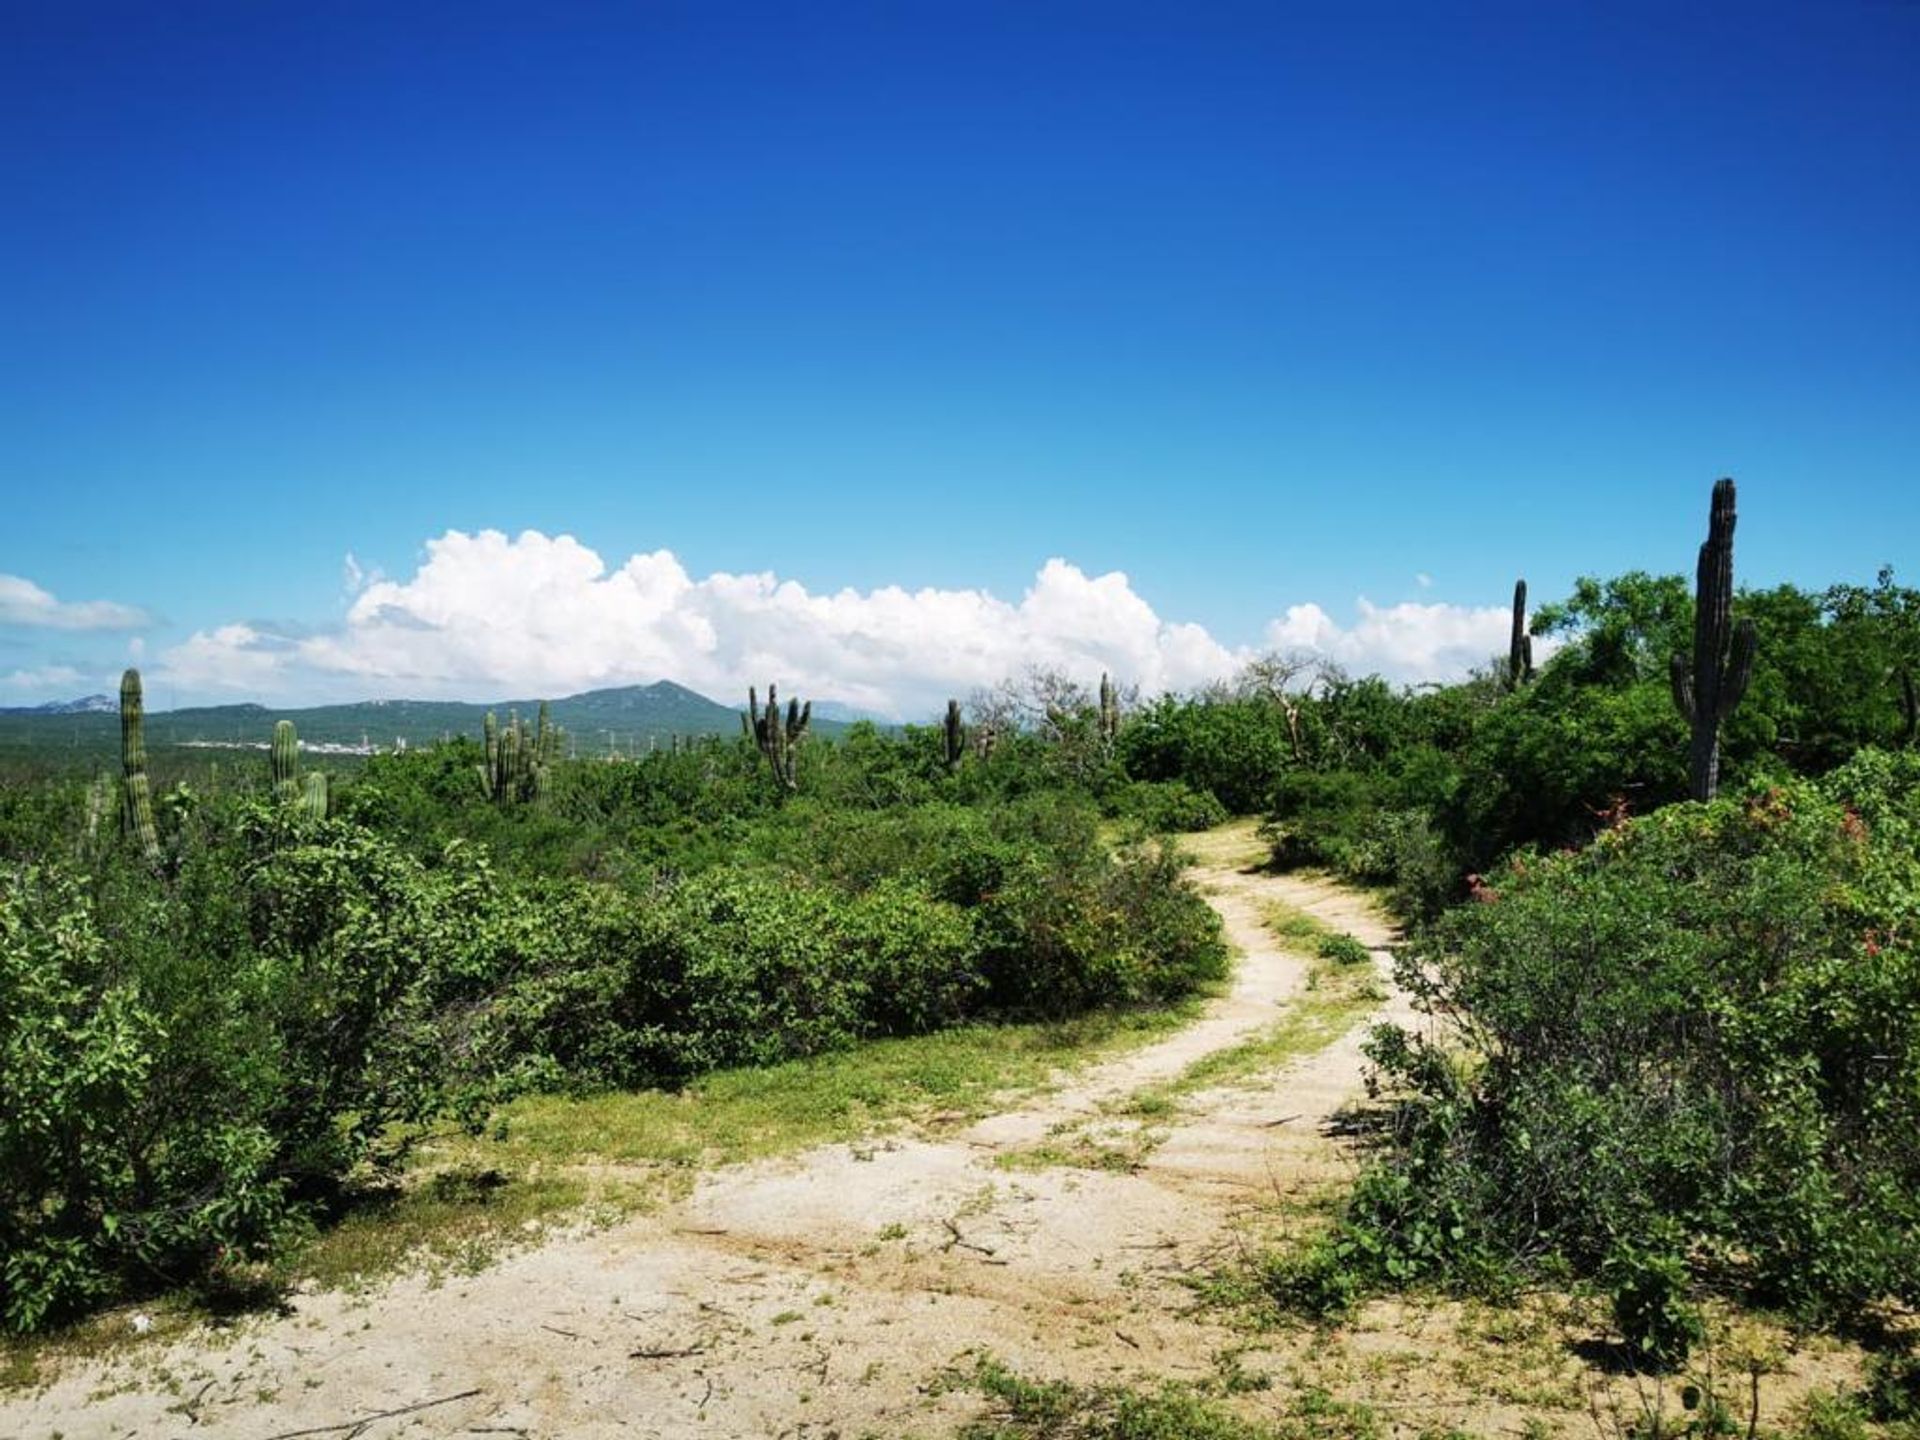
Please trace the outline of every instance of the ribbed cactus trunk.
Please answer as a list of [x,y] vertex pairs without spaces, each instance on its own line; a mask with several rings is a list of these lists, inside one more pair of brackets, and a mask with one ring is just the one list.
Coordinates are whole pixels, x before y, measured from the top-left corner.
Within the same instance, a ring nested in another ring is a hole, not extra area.
[[330,781],[325,771],[316,770],[307,774],[301,786],[298,804],[301,815],[308,820],[323,820],[327,818],[330,806]]
[[299,771],[299,743],[295,724],[289,720],[280,720],[274,727],[271,748],[271,774],[273,794],[277,802],[291,805],[299,803],[302,795]]
[[1534,673],[1531,640],[1527,625],[1527,583],[1522,577],[1516,581],[1513,598],[1507,681],[1509,690],[1517,690],[1532,679]]
[[153,813],[144,736],[144,716],[141,681],[137,669],[128,668],[123,675],[120,694],[123,774],[123,831],[134,840],[148,864],[157,865],[160,859],[160,847]]
[[948,699],[943,732],[943,747],[945,764],[949,774],[957,771],[963,758],[965,746],[965,734],[960,704],[956,699]]
[[1099,732],[1104,749],[1110,754],[1117,739],[1120,721],[1120,712],[1117,688],[1113,684],[1109,676],[1103,672],[1099,689]]
[[1732,621],[1733,540],[1736,521],[1735,482],[1725,477],[1715,484],[1712,495],[1708,537],[1700,548],[1696,581],[1693,659],[1676,653],[1671,660],[1671,681],[1676,706],[1690,724],[1689,771],[1690,795],[1697,801],[1713,800],[1718,791],[1720,727],[1742,699],[1750,679],[1758,636],[1752,620]]

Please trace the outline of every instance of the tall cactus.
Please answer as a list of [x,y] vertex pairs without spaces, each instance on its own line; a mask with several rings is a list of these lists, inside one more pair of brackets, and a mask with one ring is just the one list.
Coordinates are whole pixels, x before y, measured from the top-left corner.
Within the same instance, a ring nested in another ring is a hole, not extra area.
[[1099,689],[1099,731],[1103,746],[1110,752],[1116,742],[1120,723],[1120,710],[1118,692],[1107,673],[1102,673]]
[[1750,681],[1758,634],[1750,618],[1734,623],[1731,615],[1733,591],[1732,568],[1736,513],[1734,480],[1722,477],[1713,487],[1708,537],[1700,547],[1696,583],[1693,659],[1677,653],[1671,659],[1670,674],[1675,705],[1691,727],[1689,762],[1690,795],[1697,801],[1713,800],[1718,788],[1720,726],[1738,705]]
[[128,668],[123,675],[120,694],[123,776],[123,831],[133,839],[150,865],[157,865],[160,859],[160,847],[153,812],[144,741],[142,687],[138,669]]
[[547,791],[550,765],[559,745],[560,731],[551,725],[548,705],[542,701],[535,730],[524,729],[517,713],[510,711],[508,725],[501,729],[494,713],[488,711],[483,725],[485,759],[479,771],[483,789],[495,803],[506,805],[535,802],[543,798]]
[[948,699],[943,730],[943,748],[945,765],[949,773],[957,772],[965,750],[965,732],[960,704],[956,699]]
[[296,728],[292,721],[283,719],[275,723],[271,746],[271,775],[273,796],[278,803],[297,804],[301,798],[299,763],[299,744]]
[[760,712],[756,688],[750,686],[748,715],[743,717],[743,732],[752,738],[769,763],[777,783],[787,791],[797,790],[796,749],[810,729],[811,701],[803,707],[797,699],[790,700],[784,724],[778,707],[776,687],[770,683],[766,711]]
[[1516,581],[1512,605],[1512,619],[1506,680],[1508,690],[1517,690],[1530,681],[1534,673],[1532,644],[1527,625],[1527,583],[1522,577]]

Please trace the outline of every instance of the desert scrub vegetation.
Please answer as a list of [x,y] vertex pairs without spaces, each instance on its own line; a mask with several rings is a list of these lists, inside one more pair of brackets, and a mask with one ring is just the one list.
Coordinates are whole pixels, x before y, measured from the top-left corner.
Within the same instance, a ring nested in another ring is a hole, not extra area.
[[184,1284],[238,1286],[389,1185],[413,1145],[449,1124],[476,1129],[523,1097],[680,1089],[707,1075],[823,1057],[866,1042],[1013,1020],[1046,1022],[1173,1003],[1225,974],[1219,924],[1165,844],[1109,846],[1101,829],[1118,812],[1089,778],[1105,743],[1089,706],[1087,751],[1063,770],[1062,743],[1009,734],[990,761],[947,766],[935,732],[858,730],[843,743],[796,745],[773,774],[753,741],[708,741],[624,765],[562,761],[542,726],[380,759],[326,787],[296,782],[294,746],[277,735],[271,771],[217,790],[153,789],[135,731],[125,792],[131,844],[99,812],[97,785],[48,781],[0,810],[0,1326],[33,1331],[118,1299]]
[[1581,1277],[1610,1295],[1617,1331],[1650,1368],[1678,1365],[1699,1337],[1698,1294],[1731,1294],[1821,1325],[1861,1332],[1920,1303],[1920,966],[1912,932],[1920,895],[1920,756],[1865,752],[1818,781],[1757,782],[1735,796],[1615,822],[1583,850],[1518,852],[1488,876],[1405,957],[1399,978],[1443,1025],[1429,1037],[1382,1029],[1370,1047],[1383,1077],[1401,1091],[1385,1156],[1363,1175],[1331,1234],[1274,1267],[1272,1293],[1297,1309],[1334,1312],[1372,1288],[1428,1281],[1480,1291],[1551,1276]]

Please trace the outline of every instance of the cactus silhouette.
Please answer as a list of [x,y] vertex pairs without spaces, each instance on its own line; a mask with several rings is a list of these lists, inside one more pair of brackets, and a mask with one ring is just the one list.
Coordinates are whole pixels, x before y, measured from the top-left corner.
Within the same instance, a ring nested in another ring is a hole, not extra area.
[[1720,726],[1739,704],[1750,680],[1758,636],[1752,620],[1732,621],[1732,558],[1736,514],[1734,481],[1725,477],[1716,482],[1712,493],[1708,537],[1700,547],[1696,581],[1693,658],[1676,653],[1671,660],[1670,674],[1675,704],[1690,726],[1689,769],[1690,795],[1696,800],[1711,800],[1718,791]]
[[948,699],[943,732],[943,746],[945,765],[950,774],[957,771],[964,753],[965,734],[960,705],[956,699]]
[[1527,603],[1527,583],[1522,577],[1516,581],[1512,605],[1512,620],[1507,671],[1507,685],[1509,690],[1517,690],[1533,678],[1533,653],[1526,615]]
[[742,719],[743,734],[752,739],[767,759],[777,782],[786,791],[797,790],[796,749],[809,731],[811,703],[802,706],[798,700],[790,700],[784,724],[779,710],[775,685],[770,684],[765,712],[760,712],[756,688],[749,687],[749,712]]

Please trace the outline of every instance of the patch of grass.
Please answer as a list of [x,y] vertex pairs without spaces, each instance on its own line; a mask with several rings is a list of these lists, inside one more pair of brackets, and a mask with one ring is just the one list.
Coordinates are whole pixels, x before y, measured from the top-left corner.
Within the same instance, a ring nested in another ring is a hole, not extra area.
[[584,1097],[530,1096],[505,1108],[490,1140],[457,1142],[501,1165],[576,1163],[694,1167],[746,1161],[914,1124],[938,1127],[965,1123],[1048,1086],[1057,1076],[1164,1035],[1192,1018],[1197,1000],[1162,1010],[1100,1014],[1059,1023],[961,1027],[921,1037],[875,1042],[850,1050],[764,1068],[715,1072],[680,1092],[626,1092]]
[[962,1430],[963,1440],[1373,1440],[1381,1434],[1379,1423],[1369,1408],[1337,1400],[1323,1390],[1300,1391],[1285,1415],[1273,1423],[1247,1420],[1194,1386],[1167,1383],[1149,1392],[1118,1386],[1085,1387],[1062,1381],[1042,1382],[1025,1379],[990,1358],[981,1360],[972,1374],[961,1379],[987,1396],[992,1412]]
[[1106,1171],[1114,1173],[1133,1173],[1143,1168],[1147,1157],[1165,1138],[1165,1131],[1144,1126],[1115,1127],[1111,1122],[1095,1126],[1083,1121],[1074,1125],[1061,1127],[1046,1141],[1025,1148],[1006,1150],[995,1156],[994,1162],[1000,1169],[1031,1170],[1057,1167]]
[[1322,942],[1344,934],[1303,909],[1276,900],[1268,900],[1263,907],[1263,916],[1267,929],[1277,938],[1306,954],[1319,954]]
[[420,1267],[432,1273],[473,1273],[506,1248],[538,1238],[555,1216],[592,1210],[594,1220],[611,1220],[631,1211],[645,1196],[642,1186],[532,1170],[512,1174],[495,1167],[457,1165],[415,1175],[409,1183],[361,1195],[337,1222],[325,1228],[278,1267],[278,1279],[287,1284],[307,1282],[322,1288],[348,1288],[403,1268]]
[[1315,959],[1305,984],[1277,1024],[1239,1044],[1205,1055],[1172,1081],[1136,1092],[1121,1106],[1125,1113],[1143,1116],[1169,1113],[1181,1096],[1265,1074],[1322,1049],[1354,1028],[1386,998],[1370,966],[1354,965],[1339,942],[1358,947],[1359,942],[1303,912],[1278,904],[1269,907],[1268,926],[1281,939],[1295,943]]

